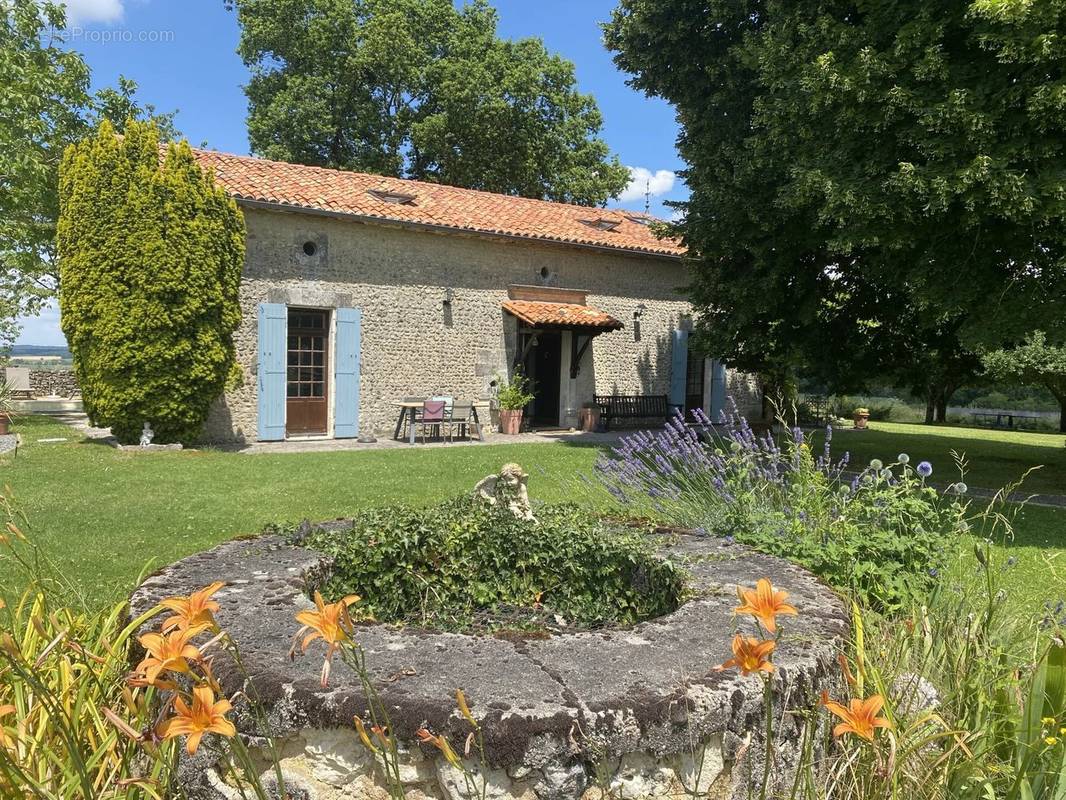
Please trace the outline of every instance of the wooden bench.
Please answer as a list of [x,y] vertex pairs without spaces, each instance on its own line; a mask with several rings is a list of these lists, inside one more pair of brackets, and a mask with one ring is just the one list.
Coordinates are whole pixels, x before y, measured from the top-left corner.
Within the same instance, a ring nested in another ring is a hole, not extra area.
[[600,408],[600,415],[605,430],[609,430],[613,420],[623,419],[656,419],[664,422],[671,415],[671,408],[666,395],[611,395],[607,396],[595,396],[595,404]]

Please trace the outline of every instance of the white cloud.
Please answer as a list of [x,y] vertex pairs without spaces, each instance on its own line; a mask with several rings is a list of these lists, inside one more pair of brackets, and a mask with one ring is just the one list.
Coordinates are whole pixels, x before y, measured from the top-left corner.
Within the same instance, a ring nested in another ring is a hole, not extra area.
[[674,172],[667,170],[659,170],[653,173],[648,168],[628,166],[630,174],[630,182],[617,199],[621,202],[630,202],[643,199],[646,193],[653,197],[661,196],[669,192],[673,188],[676,177]]
[[69,25],[74,25],[92,22],[112,23],[121,21],[124,13],[123,0],[65,0]]

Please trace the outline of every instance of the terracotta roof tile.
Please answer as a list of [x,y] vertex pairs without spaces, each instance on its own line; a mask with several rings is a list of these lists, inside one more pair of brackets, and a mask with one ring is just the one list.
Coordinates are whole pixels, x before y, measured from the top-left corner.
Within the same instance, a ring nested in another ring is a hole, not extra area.
[[535,326],[573,326],[616,330],[624,327],[623,323],[603,311],[587,305],[517,300],[508,300],[503,303],[503,308],[522,321]]
[[[638,212],[584,207],[349,171],[321,168],[195,149],[196,157],[203,166],[213,168],[219,185],[234,198],[385,220],[434,226],[482,234],[507,236],[678,257],[685,252],[677,240],[657,238],[647,224],[635,220],[655,220]],[[388,202],[383,196],[413,196],[411,202]],[[618,223],[614,228],[607,229],[609,223]]]

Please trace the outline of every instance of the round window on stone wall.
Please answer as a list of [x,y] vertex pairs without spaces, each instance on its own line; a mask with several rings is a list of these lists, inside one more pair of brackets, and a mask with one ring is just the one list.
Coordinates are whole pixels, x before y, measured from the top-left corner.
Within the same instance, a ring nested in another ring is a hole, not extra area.
[[303,245],[303,251],[306,256],[314,256],[317,252],[317,245],[312,241],[306,241]]

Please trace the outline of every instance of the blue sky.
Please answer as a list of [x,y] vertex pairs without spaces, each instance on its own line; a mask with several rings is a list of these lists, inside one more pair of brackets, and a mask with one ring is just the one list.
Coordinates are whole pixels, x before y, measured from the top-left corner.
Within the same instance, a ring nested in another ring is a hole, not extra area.
[[[114,84],[120,73],[138,82],[140,101],[154,104],[161,111],[177,110],[176,125],[192,144],[240,154],[249,153],[245,126],[246,102],[241,88],[248,75],[236,52],[239,34],[235,13],[225,10],[223,0],[68,0],[68,45],[82,53],[91,69],[94,89]],[[628,87],[602,44],[599,23],[609,18],[615,0],[490,0],[500,13],[500,35],[509,38],[540,36],[549,49],[575,62],[580,90],[594,94],[605,119],[602,136],[624,164],[637,172],[631,187],[613,206],[643,209],[646,181],[652,183],[651,211],[661,216],[670,215],[662,201],[682,198],[686,192],[673,173],[682,167],[675,148],[677,128],[672,109],[663,101],[649,99]],[[56,311],[51,309],[37,319],[25,320],[20,344],[63,344]]]

